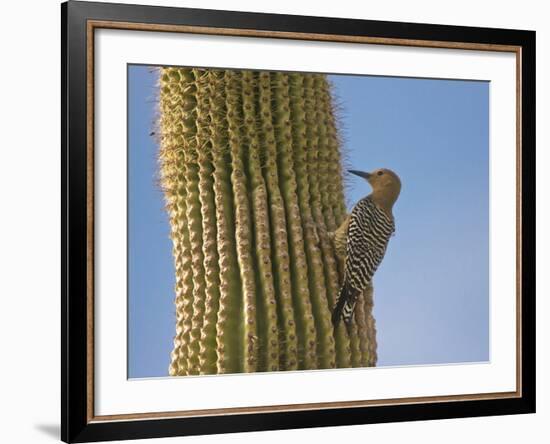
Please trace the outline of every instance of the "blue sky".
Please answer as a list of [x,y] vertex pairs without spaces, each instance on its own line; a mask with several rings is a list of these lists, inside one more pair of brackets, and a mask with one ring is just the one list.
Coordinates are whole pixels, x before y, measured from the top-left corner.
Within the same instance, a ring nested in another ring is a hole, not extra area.
[[[396,233],[390,242],[386,256],[375,276],[375,317],[377,322],[379,366],[433,364],[485,361],[489,358],[489,83],[485,82],[358,76],[330,76],[339,105],[346,166],[366,171],[382,167],[390,168],[400,175],[403,186],[401,195],[395,206]],[[174,332],[175,318],[173,302],[174,273],[167,216],[157,178],[156,143],[150,135],[155,117],[155,74],[149,67],[131,65],[129,69],[128,260],[129,377],[166,376]],[[361,179],[350,175],[346,180],[346,196],[349,209],[359,199],[370,192],[368,184]]]

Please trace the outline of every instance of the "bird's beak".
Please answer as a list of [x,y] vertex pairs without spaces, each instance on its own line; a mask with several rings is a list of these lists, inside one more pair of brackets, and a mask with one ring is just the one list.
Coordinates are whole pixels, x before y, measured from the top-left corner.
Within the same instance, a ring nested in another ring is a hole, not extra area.
[[371,175],[370,173],[356,170],[348,170],[349,173],[356,175],[363,178],[367,180],[371,177]]

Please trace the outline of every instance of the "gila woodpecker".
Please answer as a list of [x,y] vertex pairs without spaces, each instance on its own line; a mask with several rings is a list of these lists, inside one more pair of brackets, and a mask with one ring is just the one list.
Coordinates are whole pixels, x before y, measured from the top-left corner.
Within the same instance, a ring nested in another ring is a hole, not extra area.
[[333,237],[337,254],[345,258],[344,278],[340,293],[332,315],[332,321],[335,329],[342,318],[349,330],[357,298],[371,283],[374,274],[384,257],[389,240],[395,229],[394,219],[392,209],[399,195],[401,188],[401,182],[398,176],[393,171],[386,169],[378,169],[371,173],[349,170],[349,172],[367,180],[372,188],[372,193],[362,199],[357,203],[343,223],[335,232]]

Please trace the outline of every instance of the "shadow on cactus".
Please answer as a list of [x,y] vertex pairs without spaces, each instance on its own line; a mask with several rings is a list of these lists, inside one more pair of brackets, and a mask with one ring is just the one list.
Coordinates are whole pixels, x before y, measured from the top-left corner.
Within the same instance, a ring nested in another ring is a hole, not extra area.
[[350,322],[333,324],[331,317],[344,280],[345,260],[338,250],[334,233],[347,222],[341,154],[330,84],[324,75],[270,72],[175,68],[161,68],[159,101],[160,176],[170,220],[176,276],[175,298],[176,318],[174,343],[169,371],[172,376],[375,366],[376,362],[376,338],[371,286],[359,293]]

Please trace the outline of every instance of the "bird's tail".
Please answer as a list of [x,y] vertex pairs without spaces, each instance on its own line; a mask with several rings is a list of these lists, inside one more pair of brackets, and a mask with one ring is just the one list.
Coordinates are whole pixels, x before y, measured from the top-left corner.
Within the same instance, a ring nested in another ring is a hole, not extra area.
[[341,319],[343,319],[349,332],[355,306],[357,299],[357,291],[351,287],[348,283],[345,283],[341,288],[340,293],[332,314],[332,322],[335,329],[337,328]]

